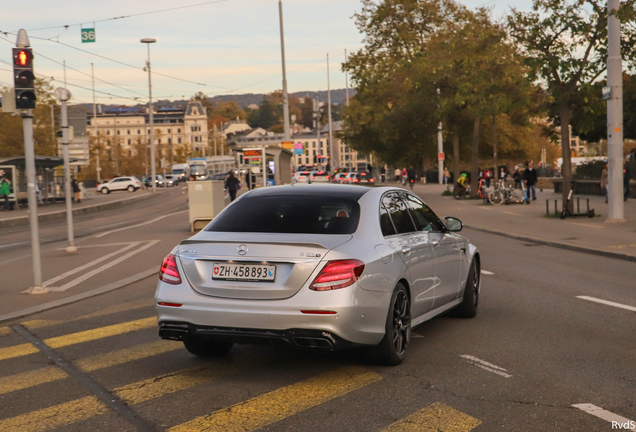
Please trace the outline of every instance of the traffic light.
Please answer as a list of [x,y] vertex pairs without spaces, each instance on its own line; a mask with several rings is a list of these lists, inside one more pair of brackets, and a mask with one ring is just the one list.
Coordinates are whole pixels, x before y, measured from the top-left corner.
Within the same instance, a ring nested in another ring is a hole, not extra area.
[[36,106],[36,98],[34,85],[35,77],[33,70],[33,58],[32,49],[28,48],[13,48],[13,57],[14,77],[15,95],[16,109],[34,109]]

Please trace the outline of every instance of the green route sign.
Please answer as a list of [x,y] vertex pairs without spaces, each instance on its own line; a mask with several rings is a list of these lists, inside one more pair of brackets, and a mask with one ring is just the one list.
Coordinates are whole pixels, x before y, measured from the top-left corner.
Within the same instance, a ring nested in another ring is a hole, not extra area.
[[95,28],[84,28],[82,29],[81,30],[81,35],[82,43],[92,43],[96,42]]

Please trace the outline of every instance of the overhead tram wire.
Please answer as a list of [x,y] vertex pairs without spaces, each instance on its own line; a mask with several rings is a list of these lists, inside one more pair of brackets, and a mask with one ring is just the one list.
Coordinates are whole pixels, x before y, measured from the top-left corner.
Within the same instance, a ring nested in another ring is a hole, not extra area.
[[152,14],[172,11],[181,9],[192,8],[211,4],[222,3],[227,2],[232,0],[215,0],[190,5],[178,6],[176,7],[158,10],[142,12],[135,14],[125,15],[119,16],[98,20],[91,20],[80,23],[65,25],[60,25],[48,27],[33,29],[27,29],[28,32],[61,28],[67,28],[75,26],[80,26],[86,24],[103,22],[117,20]]

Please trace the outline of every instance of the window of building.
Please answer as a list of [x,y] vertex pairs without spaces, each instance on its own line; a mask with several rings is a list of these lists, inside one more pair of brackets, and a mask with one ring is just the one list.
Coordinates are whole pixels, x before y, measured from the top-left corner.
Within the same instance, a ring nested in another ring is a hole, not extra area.
[[181,134],[179,133],[181,133],[181,129],[179,127],[177,130],[177,133]]
[[141,132],[138,128],[137,133],[139,136],[141,133]]
[[172,144],[171,138],[168,138],[168,144]]
[[131,145],[131,141],[129,138],[127,141],[128,146],[129,145]]
[[131,133],[131,131],[129,130],[127,130],[127,135],[130,135]]
[[171,129],[168,129],[168,133],[170,134],[171,133]]
[[120,130],[117,130],[117,135],[120,135]]
[[107,130],[107,135],[110,135],[110,130]]
[[181,138],[178,138],[178,144],[181,144]]

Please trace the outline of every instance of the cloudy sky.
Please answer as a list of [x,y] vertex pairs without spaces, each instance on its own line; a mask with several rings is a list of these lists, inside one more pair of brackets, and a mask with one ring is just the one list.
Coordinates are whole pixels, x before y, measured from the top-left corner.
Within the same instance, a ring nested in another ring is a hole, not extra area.
[[[83,0],[32,0],[3,6],[0,21],[1,37],[10,41],[0,41],[0,85],[7,85],[11,80],[11,47],[15,41],[14,32],[21,28],[28,29],[34,51],[36,74],[55,78],[55,87],[63,85],[63,60],[67,65],[67,82],[76,102],[92,102],[90,71],[94,63],[99,102],[133,104],[136,97],[145,102],[148,88],[147,74],[142,71],[147,57],[146,46],[139,42],[141,38],[155,38],[158,42],[150,46],[153,72],[180,78],[184,81],[153,74],[153,97],[159,99],[188,98],[199,90],[208,95],[270,92],[281,88],[281,76],[278,4],[276,0],[218,0],[214,3],[204,0],[184,0],[180,2],[165,0],[109,0],[100,2]],[[360,0],[283,0],[289,92],[327,89],[326,53],[331,56],[331,88],[345,88],[345,79],[339,64],[344,58],[344,50],[354,51],[360,47],[361,37],[351,17],[360,7]],[[503,15],[509,7],[529,8],[531,0],[461,0],[469,8],[485,5],[491,6],[496,17]],[[96,43],[81,43],[81,27],[96,29]],[[189,5],[197,6],[162,12],[147,13]],[[141,15],[113,20],[105,19],[137,14]]]

